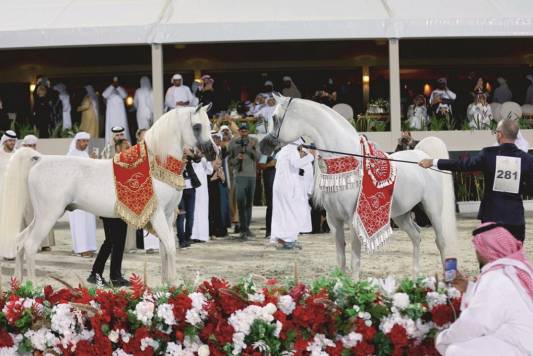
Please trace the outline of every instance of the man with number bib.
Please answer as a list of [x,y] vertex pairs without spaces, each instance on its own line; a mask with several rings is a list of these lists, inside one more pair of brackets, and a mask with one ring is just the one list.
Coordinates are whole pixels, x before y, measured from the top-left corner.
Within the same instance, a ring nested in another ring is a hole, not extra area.
[[499,122],[496,131],[498,146],[485,147],[477,155],[466,160],[426,159],[420,161],[419,165],[425,168],[436,167],[441,170],[460,171],[482,171],[485,183],[484,194],[477,217],[483,222],[495,221],[502,223],[507,230],[512,233],[517,240],[524,241],[525,235],[525,226],[524,211],[521,194],[525,191],[524,186],[533,188],[533,161],[533,157],[519,149],[515,144],[519,129],[517,121],[505,119]]

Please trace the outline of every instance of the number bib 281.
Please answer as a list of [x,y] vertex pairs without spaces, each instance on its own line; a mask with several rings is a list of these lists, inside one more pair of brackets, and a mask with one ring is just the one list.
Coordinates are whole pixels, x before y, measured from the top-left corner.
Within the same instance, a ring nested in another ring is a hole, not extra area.
[[517,157],[500,156],[496,156],[496,167],[493,187],[493,191],[505,192],[510,193],[518,193],[520,184],[521,172],[521,159]]

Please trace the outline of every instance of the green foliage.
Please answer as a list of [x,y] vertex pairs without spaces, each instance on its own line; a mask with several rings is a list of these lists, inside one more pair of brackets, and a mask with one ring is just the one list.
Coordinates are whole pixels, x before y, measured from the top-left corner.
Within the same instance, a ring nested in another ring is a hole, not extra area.
[[393,346],[390,340],[389,339],[383,332],[379,331],[376,335],[374,339],[374,344],[376,347],[376,355],[379,356],[388,356],[393,354]]
[[358,132],[368,132],[369,130],[369,125],[370,119],[365,115],[360,115],[362,116],[358,117],[355,123],[355,127]]
[[26,337],[24,337],[20,343],[18,348],[17,351],[20,354],[24,354],[31,353],[33,350],[32,344],[30,339]]
[[268,323],[262,320],[255,320],[251,326],[249,335],[246,336],[245,341],[246,344],[250,345],[256,342],[260,342],[264,344],[266,350],[264,350],[263,354],[278,355],[281,348],[281,343],[279,339],[274,336],[276,329],[275,324]]

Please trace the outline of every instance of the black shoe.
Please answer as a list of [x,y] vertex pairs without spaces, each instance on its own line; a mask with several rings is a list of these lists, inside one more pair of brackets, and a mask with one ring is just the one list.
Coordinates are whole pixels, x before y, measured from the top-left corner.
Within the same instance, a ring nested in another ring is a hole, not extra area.
[[237,224],[236,223],[234,230],[234,232],[235,234],[240,233],[240,226]]
[[205,241],[197,239],[193,239],[189,242],[192,244],[201,243],[205,243]]
[[121,276],[115,279],[111,278],[111,283],[113,287],[127,287],[131,285],[131,283],[127,280]]
[[248,230],[246,234],[248,237],[252,237],[253,238],[257,236],[250,230]]
[[239,239],[244,241],[248,240],[248,235],[246,234],[247,233],[241,232],[239,236]]
[[188,242],[179,242],[179,248],[183,249],[188,248],[192,245]]
[[89,277],[87,278],[87,282],[93,284],[104,286],[107,286],[108,284],[104,277],[102,275],[95,273],[91,273]]

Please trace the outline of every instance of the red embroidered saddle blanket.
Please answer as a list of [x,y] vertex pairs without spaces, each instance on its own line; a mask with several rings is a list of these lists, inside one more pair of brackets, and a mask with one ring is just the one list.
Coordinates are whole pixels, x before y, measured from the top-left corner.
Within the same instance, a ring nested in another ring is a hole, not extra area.
[[170,185],[177,189],[181,190],[185,187],[182,174],[183,166],[183,162],[171,156],[167,156],[166,160],[162,161],[156,158],[150,157],[146,145],[142,142],[121,153],[117,154],[113,159],[113,168],[117,200],[114,212],[126,222],[138,228],[142,228],[146,226],[157,207],[157,198],[154,193],[152,177]]
[[117,200],[115,207],[115,212],[126,222],[138,228],[143,228],[149,221],[157,206],[157,198],[155,197],[149,162],[148,152],[144,143],[140,143],[131,147],[127,150],[115,155],[113,159],[113,168]]
[[358,228],[359,236],[360,240],[367,248],[371,252],[382,245],[390,236],[392,232],[390,225],[390,216],[392,200],[396,175],[396,168],[393,162],[386,160],[387,154],[377,149],[362,136],[361,139],[362,154],[365,156],[375,157],[377,158],[363,158],[363,163],[361,166],[362,183],[357,202],[356,213],[354,218]]

